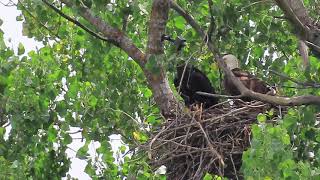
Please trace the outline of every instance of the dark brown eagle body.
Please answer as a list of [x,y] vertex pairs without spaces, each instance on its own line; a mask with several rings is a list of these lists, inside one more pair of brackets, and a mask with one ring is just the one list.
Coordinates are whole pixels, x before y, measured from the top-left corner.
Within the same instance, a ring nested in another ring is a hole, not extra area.
[[[187,66],[184,62],[176,65],[176,75],[174,79],[174,84],[178,93],[180,94],[184,101],[186,106],[190,106],[194,104],[202,104],[204,108],[208,108],[218,103],[218,98],[214,97],[209,97],[197,94],[198,91],[215,94],[215,91],[206,75],[198,69],[191,65],[187,64]],[[175,45],[177,53],[180,52],[185,45],[186,40],[182,38],[178,37],[174,40],[170,36],[166,35],[162,35],[161,39],[162,41],[166,40],[171,42]]]
[[[174,83],[177,91],[180,92],[181,97],[183,98],[186,106],[189,106],[196,103],[196,104],[200,104],[202,103],[204,108],[208,108],[218,103],[218,98],[213,97],[209,97],[197,94],[196,92],[199,91],[208,93],[215,94],[215,91],[206,75],[198,69],[191,65],[187,65],[184,74],[184,76],[182,77],[185,66],[185,64],[181,64],[176,67],[177,71],[176,78],[175,76]],[[181,86],[179,89],[180,82],[181,80]]]

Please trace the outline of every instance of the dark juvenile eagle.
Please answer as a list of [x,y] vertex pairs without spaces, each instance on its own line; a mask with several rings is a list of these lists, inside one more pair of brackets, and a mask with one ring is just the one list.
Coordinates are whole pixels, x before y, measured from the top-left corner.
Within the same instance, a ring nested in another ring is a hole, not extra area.
[[[214,97],[209,97],[197,94],[198,91],[215,94],[215,91],[206,75],[201,71],[192,65],[187,64],[184,62],[178,64],[176,67],[176,74],[174,80],[174,84],[178,93],[179,93],[184,100],[186,106],[190,106],[194,104],[203,104],[203,108],[208,108],[218,103],[218,98]],[[178,37],[174,40],[170,36],[164,35],[162,37],[162,41],[165,40],[172,42],[175,46],[177,53],[180,52],[185,45],[185,39]]]
[[[237,58],[233,55],[229,54],[222,57],[227,66],[240,81],[249,89],[255,92],[266,94],[275,95],[275,93],[274,89],[270,88],[266,83],[248,72],[240,69],[239,66],[239,62]],[[228,78],[225,74],[224,79],[224,81],[223,81],[226,92],[233,96],[236,96],[241,94],[240,92],[232,82],[230,78]],[[245,101],[251,101],[252,99],[245,97],[247,98],[241,98]]]
[[[218,103],[218,98],[214,97],[209,97],[197,94],[196,92],[199,91],[208,93],[215,94],[215,91],[206,75],[198,69],[196,68],[192,65],[185,65],[183,62],[182,64],[176,66],[177,73],[174,79],[174,84],[176,88],[176,89],[184,100],[186,106],[189,106],[193,104],[200,104],[202,103],[204,108],[208,108]],[[181,82],[181,86],[179,88],[179,86]]]

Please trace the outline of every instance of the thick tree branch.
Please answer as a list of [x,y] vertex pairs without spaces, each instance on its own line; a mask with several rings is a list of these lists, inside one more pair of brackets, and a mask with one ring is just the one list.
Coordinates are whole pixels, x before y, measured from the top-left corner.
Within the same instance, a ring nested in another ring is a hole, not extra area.
[[[226,75],[227,76],[231,79],[233,83],[238,89],[241,93],[241,96],[247,97],[269,103],[274,104],[287,106],[304,105],[313,104],[320,105],[320,97],[318,96],[313,96],[309,95],[305,96],[290,97],[290,98],[286,97],[272,96],[264,94],[254,92],[245,87],[238,78],[236,78],[229,68],[228,69],[226,65],[222,58],[220,57],[218,52],[214,47],[211,41],[208,41],[207,44],[209,49],[214,55],[220,69],[222,69]],[[195,20],[185,11],[177,4],[171,0],[171,7],[179,13],[180,15],[184,17],[187,22],[195,29],[197,33],[201,35],[202,38],[205,38],[205,33],[204,35],[203,31]]]
[[306,10],[304,7],[303,2],[302,2],[299,0],[288,0],[290,1],[284,0],[275,0],[279,7],[281,8],[285,15],[289,20],[296,28],[298,34],[303,37],[306,36],[309,30],[309,29],[307,25],[311,24],[312,20],[310,19]]
[[[144,53],[139,49],[135,46],[131,39],[129,38],[120,30],[111,26],[105,22],[99,17],[95,15],[91,12],[89,8],[85,7],[80,7],[79,11],[79,14],[85,19],[98,29],[102,34],[112,42],[114,42],[113,44],[119,47],[123,50],[136,62],[143,68],[146,62],[146,58]],[[79,8],[79,7],[76,6],[74,1],[68,0],[59,0],[67,6],[71,8]]]
[[311,50],[316,54],[320,55],[320,28],[317,24],[315,20],[310,17],[308,12],[304,5],[302,0],[275,0],[275,1],[280,8],[284,13],[286,17],[293,26],[295,30],[295,32],[299,39],[303,40],[301,41],[306,41],[306,43]]
[[[163,45],[161,41],[161,37],[165,34],[165,29],[168,17],[169,9],[169,0],[154,0],[152,5],[152,9],[149,24],[148,38],[147,53],[147,57],[153,56],[159,59],[162,59],[156,55],[163,54]],[[163,68],[159,64],[160,75],[155,75],[148,72],[145,73],[147,79],[151,79],[150,83],[149,83],[153,90],[154,97],[156,101],[162,110],[163,115],[168,115],[173,113],[173,111],[178,110],[180,111],[177,106],[178,102],[172,92],[165,72]]]
[[152,6],[151,17],[149,22],[148,41],[147,52],[150,54],[163,54],[163,44],[161,40],[162,35],[166,34],[165,33],[165,29],[168,18],[169,8],[169,4],[168,0],[154,0]]

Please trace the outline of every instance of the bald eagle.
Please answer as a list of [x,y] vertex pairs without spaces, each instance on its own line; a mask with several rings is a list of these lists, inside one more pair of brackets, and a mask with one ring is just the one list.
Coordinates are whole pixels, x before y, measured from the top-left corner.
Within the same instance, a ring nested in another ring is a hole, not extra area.
[[[183,63],[176,67],[177,72],[174,80],[174,84],[176,88],[176,89],[184,100],[186,106],[189,106],[193,104],[203,104],[203,108],[208,108],[218,103],[218,98],[216,97],[209,97],[197,94],[196,92],[199,91],[208,93],[215,94],[215,90],[212,86],[209,80],[205,74],[198,69],[196,68],[192,65],[186,65]],[[181,86],[179,87],[180,83],[181,81]]]
[[[241,70],[239,67],[239,61],[234,55],[230,54],[223,56],[223,59],[227,66],[240,81],[249,89],[255,92],[266,94],[275,95],[275,91],[271,88],[263,81],[246,71]],[[232,82],[230,78],[228,78],[225,74],[223,83],[226,91],[228,93],[231,95],[236,96],[241,94],[240,92],[235,86]],[[246,101],[250,101],[253,99],[246,97],[241,99]]]

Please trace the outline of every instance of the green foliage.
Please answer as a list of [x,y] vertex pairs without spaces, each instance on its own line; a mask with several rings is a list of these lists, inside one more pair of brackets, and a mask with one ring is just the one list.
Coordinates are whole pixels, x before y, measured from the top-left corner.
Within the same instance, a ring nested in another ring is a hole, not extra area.
[[[15,19],[23,22],[23,34],[42,42],[45,46],[35,51],[25,52],[24,44],[19,44],[17,55],[4,44],[2,31],[0,31],[0,110],[2,114],[0,118],[0,179],[58,179],[69,176],[70,160],[65,152],[73,141],[72,128],[79,128],[81,137],[85,144],[76,153],[77,158],[87,161],[85,172],[94,179],[120,179],[132,177],[138,179],[165,179],[164,175],[155,174],[149,165],[147,151],[138,151],[133,154],[127,154],[118,160],[115,156],[108,136],[119,133],[123,142],[132,150],[136,149],[138,144],[144,144],[150,137],[150,132],[163,122],[158,110],[152,99],[152,92],[148,87],[142,71],[125,53],[116,47],[95,38],[72,23],[59,16],[40,1],[25,0],[19,1],[17,8],[23,13]],[[271,76],[269,69],[282,72],[299,81],[319,82],[320,61],[311,56],[311,68],[305,72],[301,65],[301,59],[296,49],[297,40],[287,22],[277,17],[282,16],[282,12],[271,3],[262,1],[257,3],[247,0],[213,0],[212,15],[214,19],[214,26],[211,38],[221,53],[235,53],[241,61],[242,68],[248,70],[271,84],[278,84],[279,95],[288,96],[309,94],[320,95],[320,89],[312,88],[307,89],[287,88],[296,85],[277,76]],[[247,179],[315,179],[319,178],[320,149],[320,137],[319,122],[315,122],[315,114],[319,112],[319,107],[303,106],[291,108],[274,126],[268,124],[268,118],[274,116],[274,109],[262,114],[257,117],[259,124],[252,127],[253,138],[251,147],[243,154],[243,171]],[[77,7],[68,8],[55,0],[48,0],[64,13],[76,19],[94,31],[97,29],[78,15],[81,4],[89,7],[92,12],[114,27],[123,29],[123,23],[127,20],[125,34],[141,49],[146,49],[148,23],[152,1],[134,1],[76,0]],[[220,75],[217,65],[200,37],[176,11],[170,11],[166,32],[173,37],[181,36],[187,39],[187,45],[180,54],[176,54],[172,44],[165,43],[165,56],[151,56],[145,67],[155,75],[159,75],[159,66],[166,67],[171,82],[176,63],[188,60],[206,73],[215,87],[220,87]],[[207,0],[192,1],[179,0],[175,1],[190,13],[206,32],[211,22]],[[307,0],[306,4],[311,11],[312,16],[317,17],[317,1]],[[90,156],[89,144],[93,142],[100,142],[100,146],[95,153],[95,157]],[[206,174],[204,179],[222,179],[222,177]],[[10,134],[5,136],[6,128],[2,127],[8,123],[11,127]],[[118,153],[125,153],[127,147],[121,146]],[[224,94],[223,89],[219,88],[220,92]]]
[[[320,175],[319,159],[315,157],[319,150],[319,142],[316,141],[316,137],[319,133],[319,129],[315,128],[314,108],[310,106],[311,107],[303,107],[299,108],[301,111],[294,109],[290,109],[288,112],[278,125],[274,125],[268,124],[264,121],[258,121],[261,123],[252,126],[253,139],[251,143],[251,148],[243,154],[243,165],[242,167],[247,179],[318,179]],[[257,119],[262,117],[260,114]],[[310,154],[315,154],[315,156],[311,156]]]

